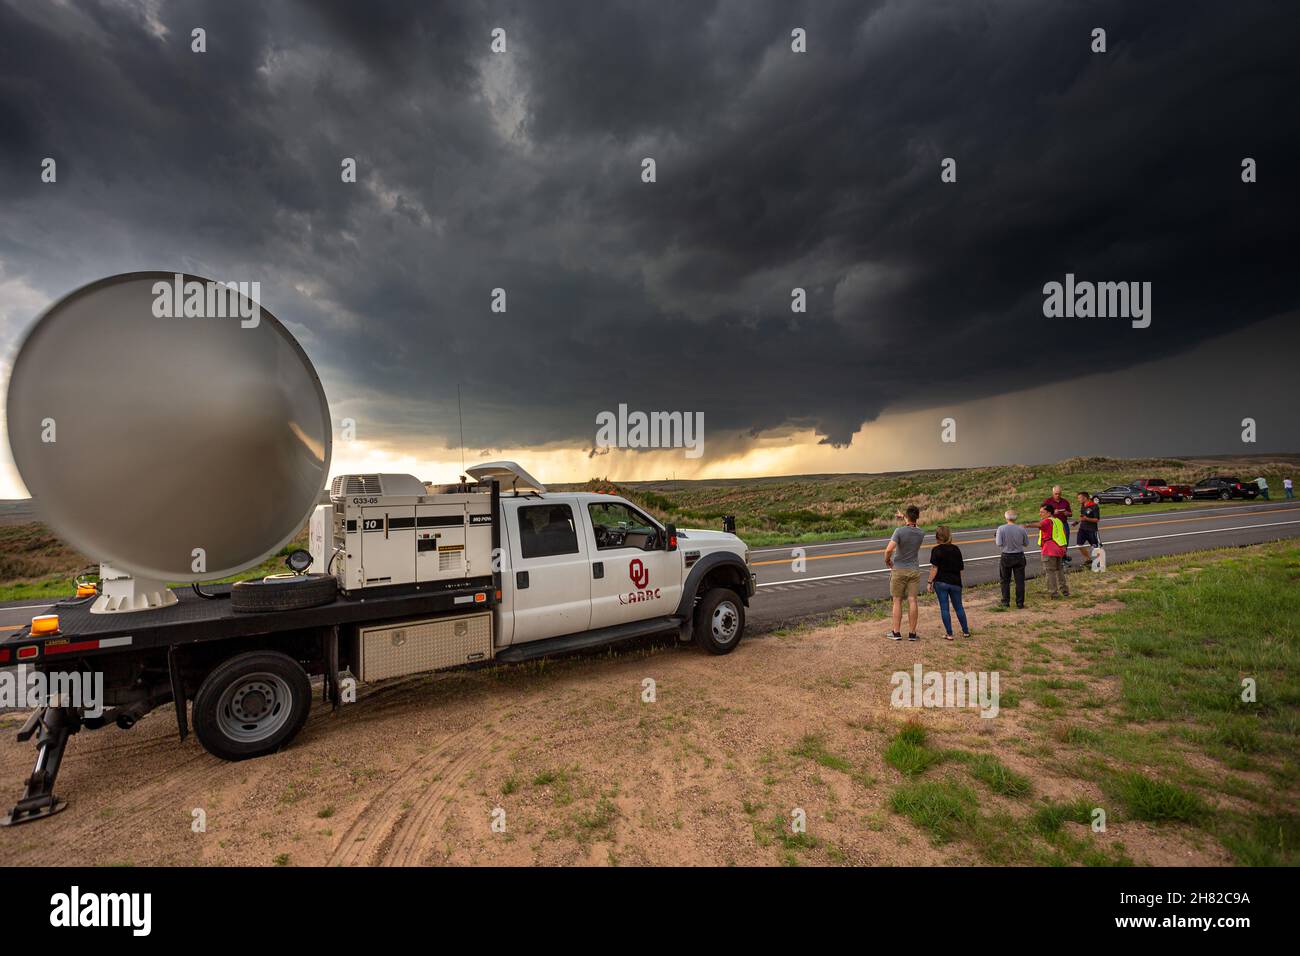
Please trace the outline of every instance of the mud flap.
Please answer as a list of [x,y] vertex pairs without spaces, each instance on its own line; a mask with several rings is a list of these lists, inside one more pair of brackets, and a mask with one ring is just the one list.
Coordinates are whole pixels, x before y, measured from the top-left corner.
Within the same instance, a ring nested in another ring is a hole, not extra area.
[[180,741],[185,741],[189,731],[187,709],[187,704],[178,656],[177,647],[173,644],[168,650],[168,663],[170,684],[174,704]]

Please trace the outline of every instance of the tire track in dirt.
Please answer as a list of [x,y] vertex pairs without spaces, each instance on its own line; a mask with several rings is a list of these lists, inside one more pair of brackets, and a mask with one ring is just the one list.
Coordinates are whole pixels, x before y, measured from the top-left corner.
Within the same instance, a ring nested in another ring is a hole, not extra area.
[[460,780],[468,769],[488,755],[495,741],[495,736],[481,732],[476,734],[481,740],[468,742],[465,748],[442,773],[435,785],[426,789],[390,832],[389,837],[379,848],[377,863],[384,866],[404,866],[419,865],[436,838],[441,825],[446,818],[450,808],[447,799],[459,786]]
[[[330,866],[372,865],[392,841],[394,833],[411,813],[423,805],[431,789],[438,792],[439,798],[449,790],[454,768],[459,768],[490,747],[493,738],[483,728],[475,726],[468,730],[452,733],[437,744],[433,749],[410,764],[386,787],[362,808],[356,820],[347,830],[326,864]],[[438,787],[432,787],[423,779],[431,773],[436,773],[442,767]]]

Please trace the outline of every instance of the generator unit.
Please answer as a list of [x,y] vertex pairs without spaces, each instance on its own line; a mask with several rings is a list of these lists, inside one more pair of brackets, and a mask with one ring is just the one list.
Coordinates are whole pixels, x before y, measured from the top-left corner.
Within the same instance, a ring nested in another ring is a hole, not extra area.
[[407,586],[447,587],[492,573],[492,500],[487,483],[475,483],[430,487],[408,474],[341,475],[333,479],[330,491],[331,504],[317,507],[308,533],[315,567],[334,575],[341,591],[352,593],[365,589]]

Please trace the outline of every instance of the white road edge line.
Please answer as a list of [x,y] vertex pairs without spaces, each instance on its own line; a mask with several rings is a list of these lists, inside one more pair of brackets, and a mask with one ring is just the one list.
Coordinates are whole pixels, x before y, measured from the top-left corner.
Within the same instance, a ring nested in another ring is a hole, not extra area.
[[[1120,544],[1156,540],[1186,536],[1300,524],[1300,520],[1285,521],[1185,532],[1109,541],[1103,544],[1107,548]],[[760,588],[779,585],[885,573],[889,572],[888,567],[870,570],[840,573],[809,578],[802,578],[771,582],[761,582],[756,586]],[[967,564],[977,561],[1000,559],[1000,554],[965,559]],[[1027,555],[1040,553],[1039,548],[1023,552]]]
[[[1175,511],[1133,513],[1129,514],[1109,515],[1104,519],[1108,527],[1112,527],[1116,523],[1148,518],[1172,515],[1200,515],[1223,512],[1235,512],[1245,514],[1250,514],[1259,510],[1267,510],[1261,506],[1283,504],[1283,499],[1278,501],[1258,502],[1247,505],[1230,506],[1213,508],[1192,508]],[[891,539],[887,536],[870,539],[839,539],[832,541],[751,549],[752,555],[776,552],[787,552],[800,547],[808,550],[859,544],[873,544],[886,543]],[[953,533],[954,537],[968,534],[985,534],[995,532],[997,528],[980,528],[976,529],[955,529]],[[1288,507],[1284,505],[1282,510],[1295,510],[1294,506]],[[926,538],[933,538],[933,532],[928,532]]]

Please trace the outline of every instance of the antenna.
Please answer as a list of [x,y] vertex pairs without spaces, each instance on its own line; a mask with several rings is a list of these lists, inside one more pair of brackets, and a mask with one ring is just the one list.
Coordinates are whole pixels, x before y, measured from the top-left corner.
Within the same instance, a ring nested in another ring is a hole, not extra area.
[[457,383],[457,394],[458,416],[460,432],[460,443],[462,462],[462,467],[461,472],[465,473],[465,447],[464,442],[463,419],[461,404],[461,390],[460,383]]

